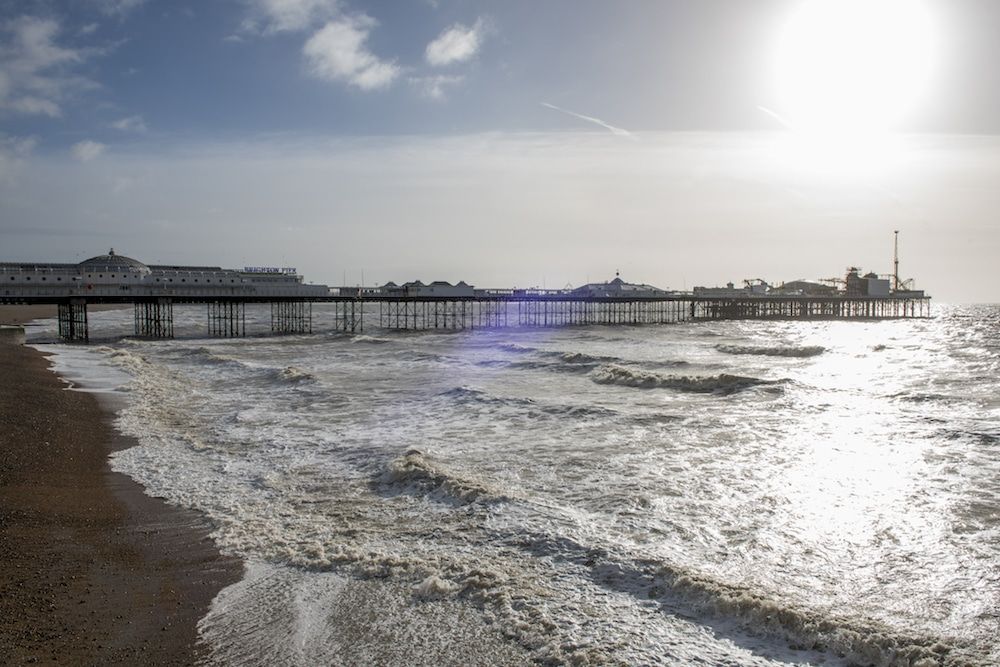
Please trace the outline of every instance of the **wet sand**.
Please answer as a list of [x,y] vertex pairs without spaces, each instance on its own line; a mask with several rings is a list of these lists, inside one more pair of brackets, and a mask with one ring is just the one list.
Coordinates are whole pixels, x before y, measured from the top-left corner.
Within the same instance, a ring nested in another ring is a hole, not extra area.
[[[240,579],[243,567],[237,560],[221,556],[208,536],[209,527],[199,513],[178,509],[145,495],[142,488],[128,477],[111,471],[106,460],[110,452],[136,444],[116,433],[94,395],[64,390],[66,385],[49,369],[45,356],[32,348],[0,341],[0,661],[4,664],[158,665],[194,665],[202,655],[195,628],[218,590]],[[0,318],[11,324],[15,307],[3,307]],[[21,313],[27,319],[44,315]]]

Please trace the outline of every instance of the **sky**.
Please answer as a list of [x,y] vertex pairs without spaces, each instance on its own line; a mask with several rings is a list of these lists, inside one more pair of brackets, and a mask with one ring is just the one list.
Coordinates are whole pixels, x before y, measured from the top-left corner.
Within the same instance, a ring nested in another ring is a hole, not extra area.
[[312,282],[346,284],[463,279],[481,287],[561,287],[614,277],[675,290],[758,277],[773,282],[843,276],[848,266],[890,273],[893,230],[900,230],[900,273],[942,301],[1000,301],[994,260],[1000,253],[1000,74],[1000,3],[990,0],[835,0],[820,0],[492,1],[228,0],[0,0],[0,261],[78,261],[110,248],[148,263],[295,266]]

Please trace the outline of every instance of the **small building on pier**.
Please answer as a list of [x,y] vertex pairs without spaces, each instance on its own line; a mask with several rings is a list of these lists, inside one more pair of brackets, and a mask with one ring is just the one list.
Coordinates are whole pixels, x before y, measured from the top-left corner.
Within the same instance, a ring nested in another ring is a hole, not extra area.
[[428,284],[417,280],[398,285],[390,281],[377,290],[382,296],[416,297],[434,297],[438,298],[449,297],[472,297],[476,295],[475,288],[464,281],[460,281],[454,285],[446,281],[434,281]]
[[615,278],[610,281],[602,283],[590,283],[574,289],[569,292],[570,296],[579,297],[602,298],[633,298],[637,299],[648,298],[660,298],[671,293],[648,284],[636,284],[623,281],[617,272]]
[[837,290],[836,286],[810,281],[800,279],[791,281],[784,283],[779,287],[772,291],[772,294],[789,295],[820,296],[832,296],[836,294]]
[[848,296],[871,296],[876,297],[889,296],[890,292],[890,279],[887,277],[880,277],[872,271],[862,276],[860,275],[860,269],[856,267],[850,267],[844,281],[845,287],[845,294]]
[[698,297],[723,298],[741,298],[761,296],[768,294],[771,289],[770,285],[764,280],[757,279],[744,281],[745,286],[741,288],[736,288],[733,282],[728,282],[725,287],[713,287],[695,286],[692,290],[692,294]]

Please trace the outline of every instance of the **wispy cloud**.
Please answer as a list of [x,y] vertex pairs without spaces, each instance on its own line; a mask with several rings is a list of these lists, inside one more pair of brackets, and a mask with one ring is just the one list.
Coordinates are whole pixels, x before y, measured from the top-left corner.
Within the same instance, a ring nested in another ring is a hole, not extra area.
[[89,140],[85,140],[72,145],[71,152],[73,157],[82,162],[89,162],[101,156],[106,150],[107,146],[99,142]]
[[392,83],[400,73],[400,69],[394,62],[382,60],[370,51],[366,44],[370,32],[376,25],[375,20],[365,16],[342,18],[328,23],[311,37],[304,45],[303,52],[312,75],[321,79],[334,82],[344,82],[367,91],[386,87]]
[[634,134],[627,130],[610,124],[598,118],[582,114],[566,109],[557,106],[546,102],[540,102],[541,106],[557,111],[600,126],[608,130],[615,135],[634,139]]
[[74,71],[85,59],[86,51],[62,47],[56,41],[61,26],[54,20],[23,16],[0,26],[0,34],[7,38],[0,42],[0,109],[28,115],[59,116],[62,112],[61,104],[71,93],[94,86],[92,82]]
[[267,34],[303,31],[328,21],[339,15],[341,8],[339,0],[245,0],[250,7],[250,15],[241,26],[244,32],[261,32]]
[[127,132],[139,132],[139,133],[147,131],[147,127],[143,118],[139,115],[134,115],[128,117],[122,118],[111,123],[110,124],[111,127],[120,131]]
[[436,38],[427,45],[425,52],[426,61],[433,66],[444,66],[469,60],[476,56],[479,51],[486,32],[485,23],[481,17],[471,26],[455,24],[446,29]]
[[10,137],[0,133],[0,184],[8,181],[16,169],[33,151],[37,142],[33,137]]
[[418,88],[423,96],[435,100],[443,100],[446,96],[446,88],[450,86],[455,86],[464,81],[464,76],[458,75],[433,75],[429,76],[420,76],[410,77],[408,80],[410,84]]
[[107,15],[121,17],[145,3],[146,0],[97,0],[100,9]]

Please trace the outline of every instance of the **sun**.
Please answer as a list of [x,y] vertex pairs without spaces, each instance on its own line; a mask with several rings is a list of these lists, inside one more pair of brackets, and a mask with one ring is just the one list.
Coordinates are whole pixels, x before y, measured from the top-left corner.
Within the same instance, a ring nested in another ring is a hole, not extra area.
[[775,57],[776,80],[780,113],[796,131],[816,135],[856,135],[894,130],[917,108],[926,95],[937,57],[937,42],[934,20],[923,0],[803,0],[794,9],[780,35]]

